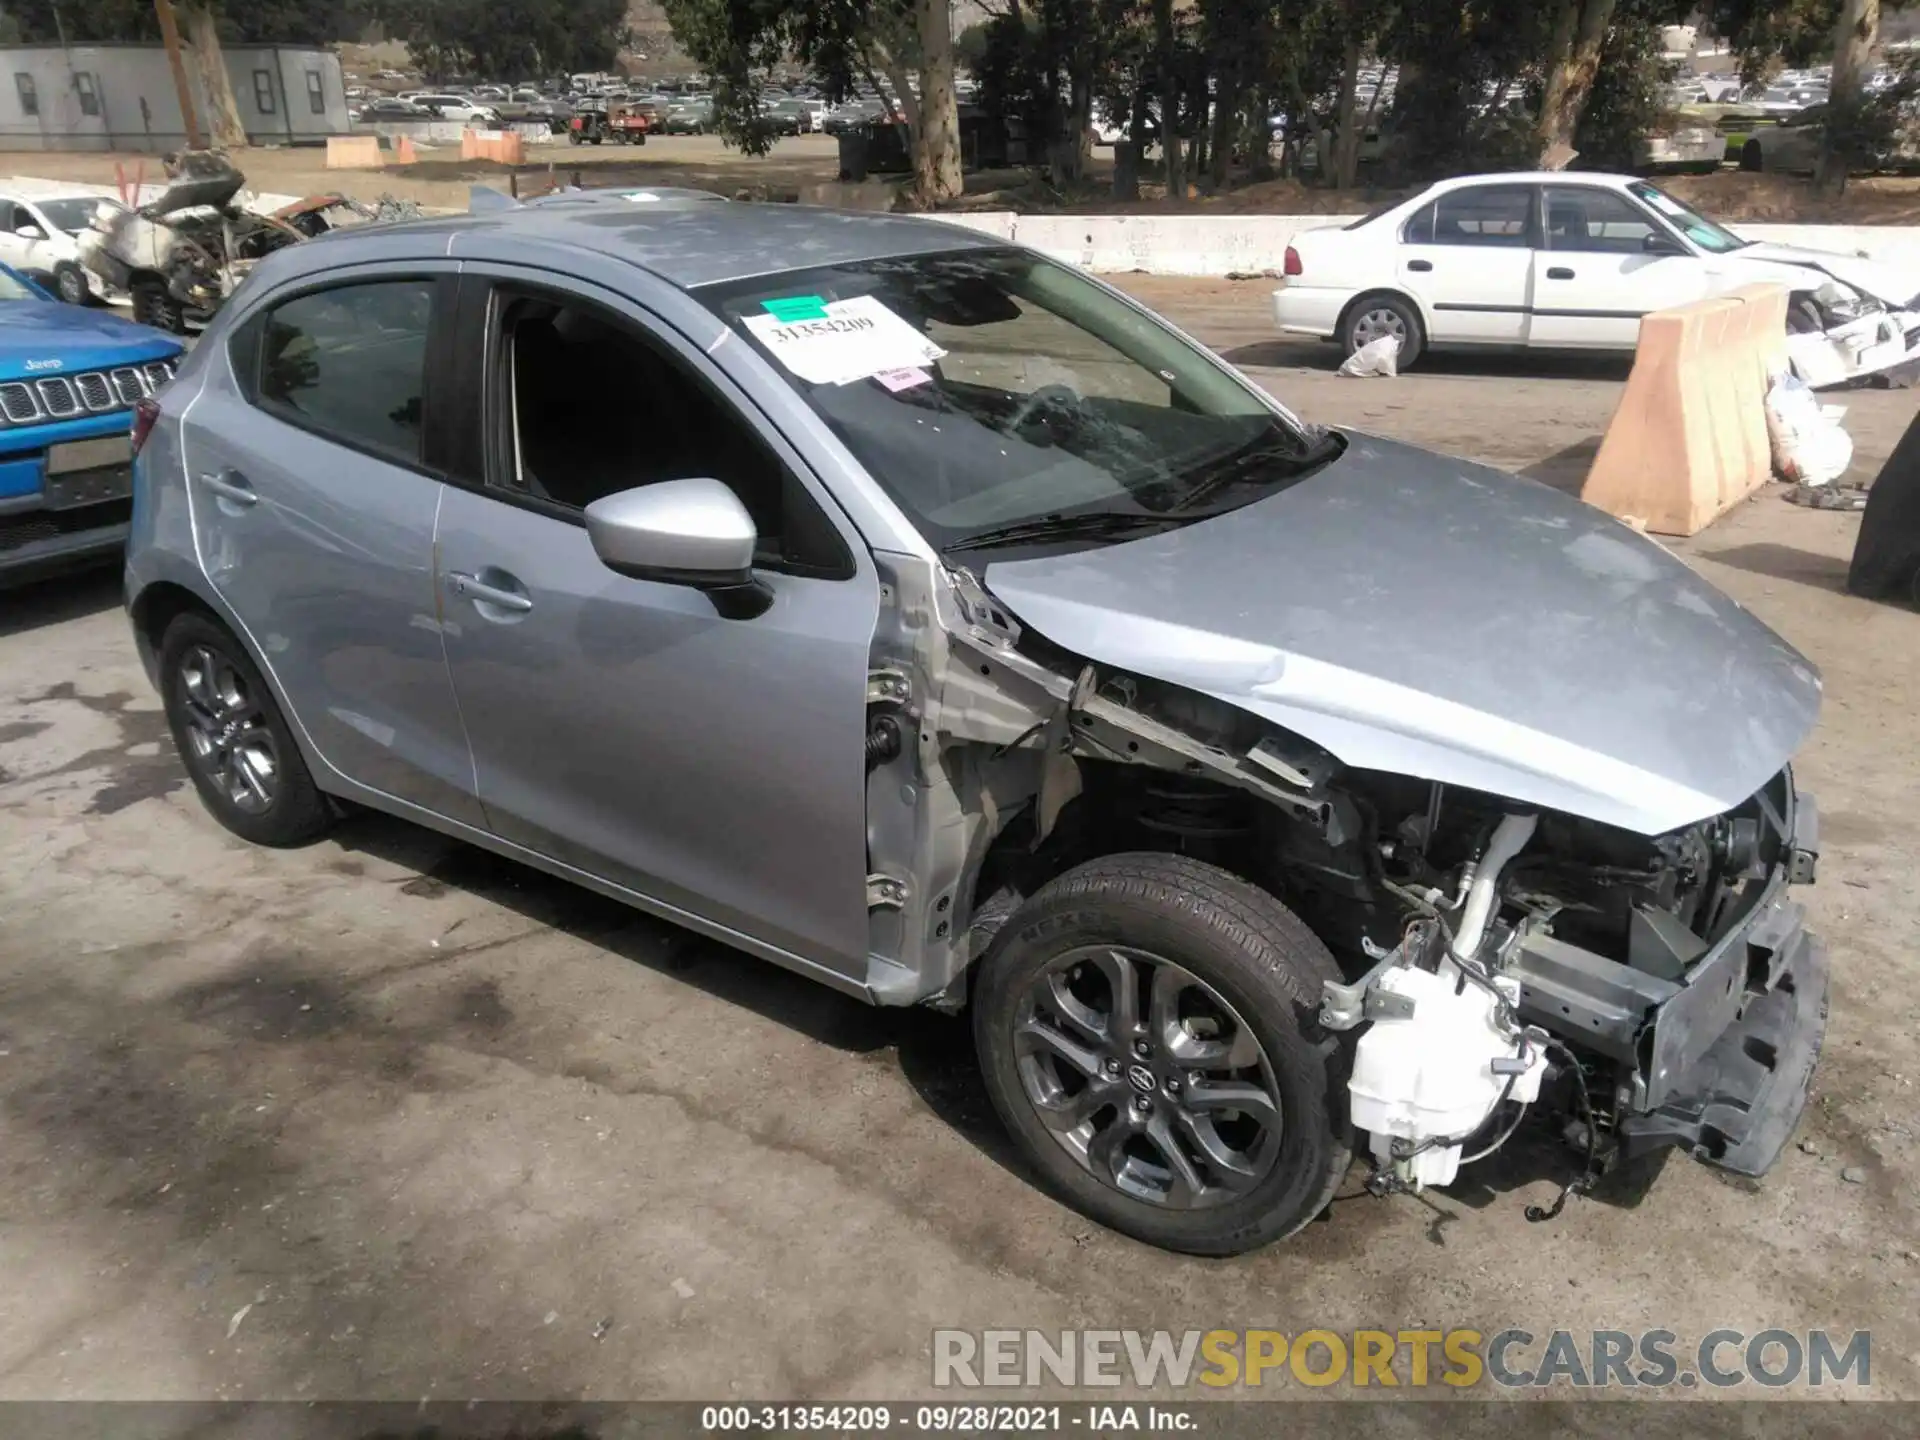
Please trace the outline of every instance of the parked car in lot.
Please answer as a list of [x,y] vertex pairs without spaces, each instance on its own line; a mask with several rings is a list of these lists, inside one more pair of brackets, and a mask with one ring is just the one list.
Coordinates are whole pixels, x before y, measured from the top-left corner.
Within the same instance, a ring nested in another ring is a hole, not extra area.
[[1059,1194],[1115,1228],[1176,1250],[1231,1254],[1294,1232],[1322,1212],[1359,1146],[1381,1191],[1445,1183],[1532,1112],[1581,1142],[1572,1178],[1670,1143],[1742,1175],[1766,1171],[1798,1122],[1824,1026],[1828,974],[1787,887],[1813,878],[1818,832],[1788,765],[1818,713],[1819,677],[1795,650],[1656,544],[1573,499],[1513,475],[1303,421],[1129,298],[1040,254],[932,221],[776,206],[596,200],[327,237],[271,255],[205,334],[145,434],[125,583],[133,629],[193,783],[217,820],[254,843],[293,846],[325,832],[341,799],[402,816],[595,889],[875,1003],[969,1010],[989,1095],[1029,1163]]
[[[1738,159],[1742,170],[1760,172],[1810,174],[1819,166],[1831,107],[1822,102],[1781,118],[1777,124],[1756,130],[1744,139]],[[1920,153],[1910,136],[1897,136],[1885,150],[1855,163],[1858,170],[1911,172],[1920,168]]]
[[1810,384],[1835,383],[1920,358],[1920,272],[1784,244],[1748,242],[1642,178],[1580,172],[1545,172],[1473,176],[1445,181],[1346,225],[1297,232],[1285,251],[1282,286],[1273,293],[1274,320],[1283,331],[1332,338],[1350,351],[1388,335],[1400,341],[1399,366],[1405,369],[1431,348],[1634,349],[1641,315],[1762,281],[1786,285],[1791,301],[1793,365]]
[[183,347],[174,337],[100,309],[84,309],[59,302],[14,270],[0,265],[0,584],[14,583],[57,568],[112,557],[125,541],[131,508],[131,433],[151,411],[152,398],[169,379]]
[[360,109],[354,117],[359,122],[369,124],[384,121],[424,121],[436,118],[433,112],[412,102],[392,98],[372,101]]
[[697,100],[678,101],[669,105],[661,118],[661,131],[671,135],[703,134],[712,127],[715,118],[711,99],[702,98]]
[[96,212],[104,205],[115,211],[126,209],[117,201],[76,187],[70,192],[25,194],[0,191],[0,261],[35,281],[67,303],[81,304],[113,297],[103,278],[80,265],[77,237],[87,230]]
[[424,93],[412,97],[414,103],[436,118],[448,121],[471,124],[490,124],[498,122],[498,112],[490,105],[458,95],[431,93]]

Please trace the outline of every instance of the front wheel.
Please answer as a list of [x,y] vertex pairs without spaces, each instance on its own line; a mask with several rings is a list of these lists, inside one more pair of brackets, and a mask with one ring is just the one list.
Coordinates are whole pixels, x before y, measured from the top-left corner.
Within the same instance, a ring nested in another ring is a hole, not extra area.
[[1203,1255],[1235,1255],[1293,1234],[1323,1211],[1351,1161],[1344,1048],[1317,1024],[1321,985],[1340,976],[1324,945],[1275,897],[1216,867],[1169,854],[1143,853],[1097,858],[1052,881],[1002,925],[979,969],[972,1003],[976,1045],[989,1093],[1002,1119],[1042,1177],[1077,1208],[1114,1229],[1167,1249]]
[[1745,172],[1764,172],[1764,156],[1761,144],[1756,140],[1748,140],[1743,146],[1740,154],[1739,169]]
[[59,299],[71,305],[85,305],[91,302],[91,292],[85,274],[75,262],[65,261],[56,266],[53,275],[54,290]]
[[207,809],[226,829],[254,844],[277,847],[296,846],[321,837],[332,823],[328,804],[314,782],[269,689],[241,645],[226,629],[206,615],[189,612],[172,621],[161,641],[159,667],[163,704],[174,742]]
[[187,333],[184,305],[172,295],[163,282],[156,280],[141,280],[134,284],[131,291],[132,317],[136,322],[176,334]]
[[1401,342],[1395,364],[1398,371],[1411,368],[1424,350],[1425,340],[1423,328],[1417,310],[1409,301],[1397,295],[1380,294],[1365,296],[1353,303],[1342,320],[1340,336],[1344,354],[1350,356],[1364,345],[1391,336]]

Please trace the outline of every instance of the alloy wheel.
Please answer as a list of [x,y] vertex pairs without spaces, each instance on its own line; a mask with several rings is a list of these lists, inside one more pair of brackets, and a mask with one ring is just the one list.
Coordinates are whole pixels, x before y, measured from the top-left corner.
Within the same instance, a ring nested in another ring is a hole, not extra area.
[[281,772],[277,746],[262,706],[235,664],[208,645],[195,645],[182,656],[176,679],[193,761],[231,804],[247,814],[263,814],[275,802]]
[[1256,1188],[1271,1171],[1280,1149],[1283,1113],[1271,1061],[1250,1026],[1216,989],[1180,965],[1139,949],[1103,945],[1073,949],[1056,958],[1032,981],[1014,1013],[1014,1049],[1024,1095],[1053,1138],[1094,1178],[1133,1198],[1173,1209],[1206,1208],[1236,1200]]

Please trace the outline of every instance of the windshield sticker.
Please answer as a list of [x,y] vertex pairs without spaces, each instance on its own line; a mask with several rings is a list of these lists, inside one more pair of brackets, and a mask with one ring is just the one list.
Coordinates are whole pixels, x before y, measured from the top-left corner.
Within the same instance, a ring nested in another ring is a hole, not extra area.
[[872,377],[890,392],[896,393],[928,383],[931,379],[930,373],[918,367],[880,372]]
[[742,318],[745,328],[765,345],[774,358],[794,375],[810,383],[843,385],[875,375],[921,368],[947,353],[871,295],[824,303],[816,296],[789,298],[819,305],[819,317],[787,319],[772,308],[788,301],[761,302],[770,313]]
[[824,320],[827,315],[825,301],[818,295],[800,295],[788,297],[781,297],[763,301],[762,309],[784,324],[809,320]]

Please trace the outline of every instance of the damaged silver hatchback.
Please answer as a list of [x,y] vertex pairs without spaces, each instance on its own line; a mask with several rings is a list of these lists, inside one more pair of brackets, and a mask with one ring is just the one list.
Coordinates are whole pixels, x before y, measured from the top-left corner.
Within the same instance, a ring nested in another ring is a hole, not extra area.
[[1129,298],[1034,253],[933,221],[665,199],[651,204],[529,207],[324,237],[265,258],[160,399],[143,405],[126,598],[183,759],[213,816],[249,841],[286,846],[318,837],[345,801],[400,815],[606,893],[876,1003],[969,1011],[988,1091],[1035,1171],[1067,1200],[1118,1230],[1184,1252],[1232,1254],[1291,1234],[1319,1214],[1358,1153],[1378,1193],[1447,1184],[1531,1119],[1566,1141],[1569,1188],[1661,1146],[1749,1176],[1771,1166],[1803,1109],[1826,1019],[1826,962],[1788,888],[1813,879],[1816,819],[1788,769],[1819,708],[1818,675],[1797,652],[1659,547],[1582,504],[1523,479],[1362,435],[1308,425]]

